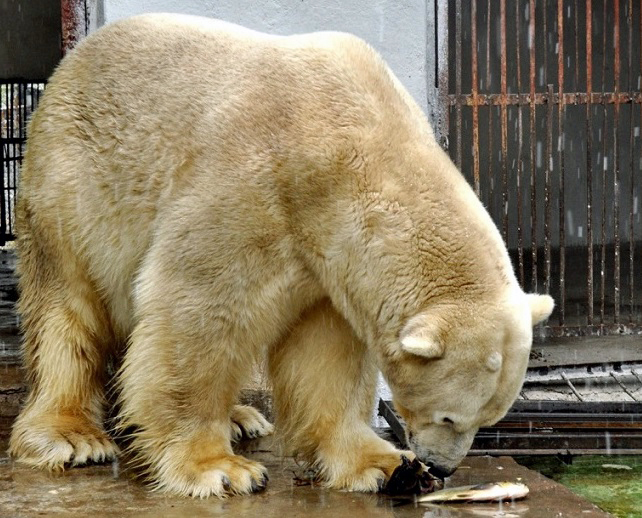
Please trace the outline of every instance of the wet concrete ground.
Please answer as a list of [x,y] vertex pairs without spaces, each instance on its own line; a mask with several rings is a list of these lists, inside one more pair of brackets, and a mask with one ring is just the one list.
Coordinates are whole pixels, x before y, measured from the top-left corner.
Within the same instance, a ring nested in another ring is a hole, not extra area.
[[274,518],[321,517],[371,518],[414,517],[485,517],[524,518],[581,517],[594,518],[610,516],[553,481],[518,464],[510,458],[473,457],[466,459],[460,468],[447,482],[447,487],[494,481],[521,481],[530,487],[530,496],[523,501],[501,504],[470,504],[419,506],[386,496],[330,491],[310,484],[302,485],[295,475],[302,476],[304,471],[291,459],[282,459],[273,453],[269,440],[255,441],[241,445],[240,450],[250,457],[265,463],[269,470],[270,480],[266,491],[251,496],[201,500],[168,496],[152,492],[129,473],[120,470],[117,464],[71,469],[61,474],[50,474],[16,464],[6,456],[6,428],[2,432],[0,464],[0,517],[27,518],[47,516],[84,517],[100,518],[109,516],[130,517],[188,517],[193,518],[219,516]]
[[[268,467],[270,479],[267,489],[262,493],[245,497],[201,500],[168,496],[152,492],[141,482],[115,464],[71,469],[61,474],[52,474],[31,469],[15,463],[6,455],[8,434],[12,422],[26,393],[24,375],[19,367],[19,341],[12,303],[13,297],[0,297],[0,518],[31,518],[47,516],[84,517],[192,517],[197,518],[215,516],[275,518],[320,517],[373,518],[438,517],[562,518],[584,517],[594,518],[610,516],[557,483],[518,464],[510,458],[469,457],[445,485],[449,487],[496,481],[521,481],[531,488],[527,500],[503,504],[461,504],[424,507],[383,496],[329,491],[313,485],[301,485],[296,476],[304,475],[304,470],[291,459],[284,459],[275,454],[269,439],[241,444],[238,449],[249,457],[262,462]],[[245,402],[257,405],[266,415],[270,415],[269,400],[260,389],[245,394]],[[3,281],[8,259],[0,253],[0,293],[7,293]]]

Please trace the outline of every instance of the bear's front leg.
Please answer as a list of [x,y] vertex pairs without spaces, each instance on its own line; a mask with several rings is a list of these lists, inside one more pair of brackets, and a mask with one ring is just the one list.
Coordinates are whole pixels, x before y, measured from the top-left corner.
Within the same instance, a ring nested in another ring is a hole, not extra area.
[[[395,470],[416,458],[412,452],[400,450],[376,435],[369,425],[372,413],[377,370],[374,361],[366,347],[353,333],[346,321],[335,311],[329,300],[324,300],[304,314],[300,322],[287,339],[270,351],[269,366],[273,386],[277,428],[289,452],[301,455],[315,467],[326,486],[340,490],[374,492],[384,490]],[[422,484],[427,475],[423,469],[414,474],[417,488]]]
[[[121,408],[119,417],[122,430],[133,430],[129,449],[133,466],[137,465],[146,472],[155,488],[177,494],[201,497],[246,494],[263,489],[267,482],[267,470],[263,465],[233,453],[231,443],[233,434],[241,429],[248,435],[262,435],[271,432],[271,426],[258,412],[236,404],[240,387],[252,365],[252,351],[240,348],[226,321],[207,317],[207,299],[193,286],[184,281],[174,285],[170,280],[159,280],[160,272],[156,269],[154,282],[139,282],[138,322],[132,334],[119,376]],[[188,290],[189,303],[180,300],[182,290]]]

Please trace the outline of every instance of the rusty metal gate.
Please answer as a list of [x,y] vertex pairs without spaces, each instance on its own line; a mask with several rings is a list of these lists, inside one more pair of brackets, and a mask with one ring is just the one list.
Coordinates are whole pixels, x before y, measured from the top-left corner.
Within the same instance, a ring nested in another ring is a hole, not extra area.
[[526,290],[552,293],[558,305],[544,333],[550,336],[597,334],[642,333],[642,223],[640,219],[642,180],[642,92],[642,12],[640,0],[451,0],[447,3],[435,1],[428,20],[435,25],[436,68],[434,78],[439,101],[433,112],[437,134],[495,219],[511,252],[520,282]]
[[26,136],[27,121],[35,108],[44,86],[44,82],[34,82],[12,80],[8,81],[0,81],[0,162],[2,170],[2,183],[0,187],[0,246],[14,238],[14,213],[16,198],[16,189]]

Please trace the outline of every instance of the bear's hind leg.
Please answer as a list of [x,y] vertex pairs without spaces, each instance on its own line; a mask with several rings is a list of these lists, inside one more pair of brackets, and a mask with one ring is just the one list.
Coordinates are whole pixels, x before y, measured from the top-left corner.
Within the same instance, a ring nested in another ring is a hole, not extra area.
[[300,454],[314,465],[327,486],[337,489],[371,492],[382,490],[396,468],[402,464],[404,456],[414,460],[414,453],[399,450],[376,434],[369,425],[372,412],[377,372],[375,364],[366,347],[353,333],[346,321],[334,310],[329,301],[324,300],[306,313],[288,338],[270,351],[269,366],[274,392],[274,402],[276,414],[276,428],[290,452]]
[[60,244],[50,244],[44,236],[36,236],[28,227],[28,221],[24,217],[18,247],[20,256],[19,267],[20,298],[19,309],[22,319],[24,361],[30,383],[30,392],[25,406],[14,423],[10,440],[10,453],[20,461],[36,466],[62,470],[68,464],[79,465],[89,461],[100,462],[116,457],[117,449],[103,429],[103,407],[106,360],[111,346],[111,331],[104,308],[87,276],[71,254],[67,254]]

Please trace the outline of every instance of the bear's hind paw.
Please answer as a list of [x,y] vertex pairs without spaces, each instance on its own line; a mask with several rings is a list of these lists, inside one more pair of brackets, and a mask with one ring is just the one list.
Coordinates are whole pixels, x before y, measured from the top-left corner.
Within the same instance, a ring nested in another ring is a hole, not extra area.
[[273,433],[274,429],[273,425],[267,421],[261,413],[253,407],[244,405],[235,405],[232,410],[230,418],[231,424],[232,440],[237,441],[243,438],[248,438],[253,439],[263,437]]
[[50,418],[44,417],[37,419],[18,420],[15,424],[10,443],[10,452],[21,462],[37,467],[45,468],[54,471],[61,471],[67,466],[80,466],[90,462],[101,463],[115,459],[119,449],[110,439],[105,432],[79,418],[67,416],[59,418]]

